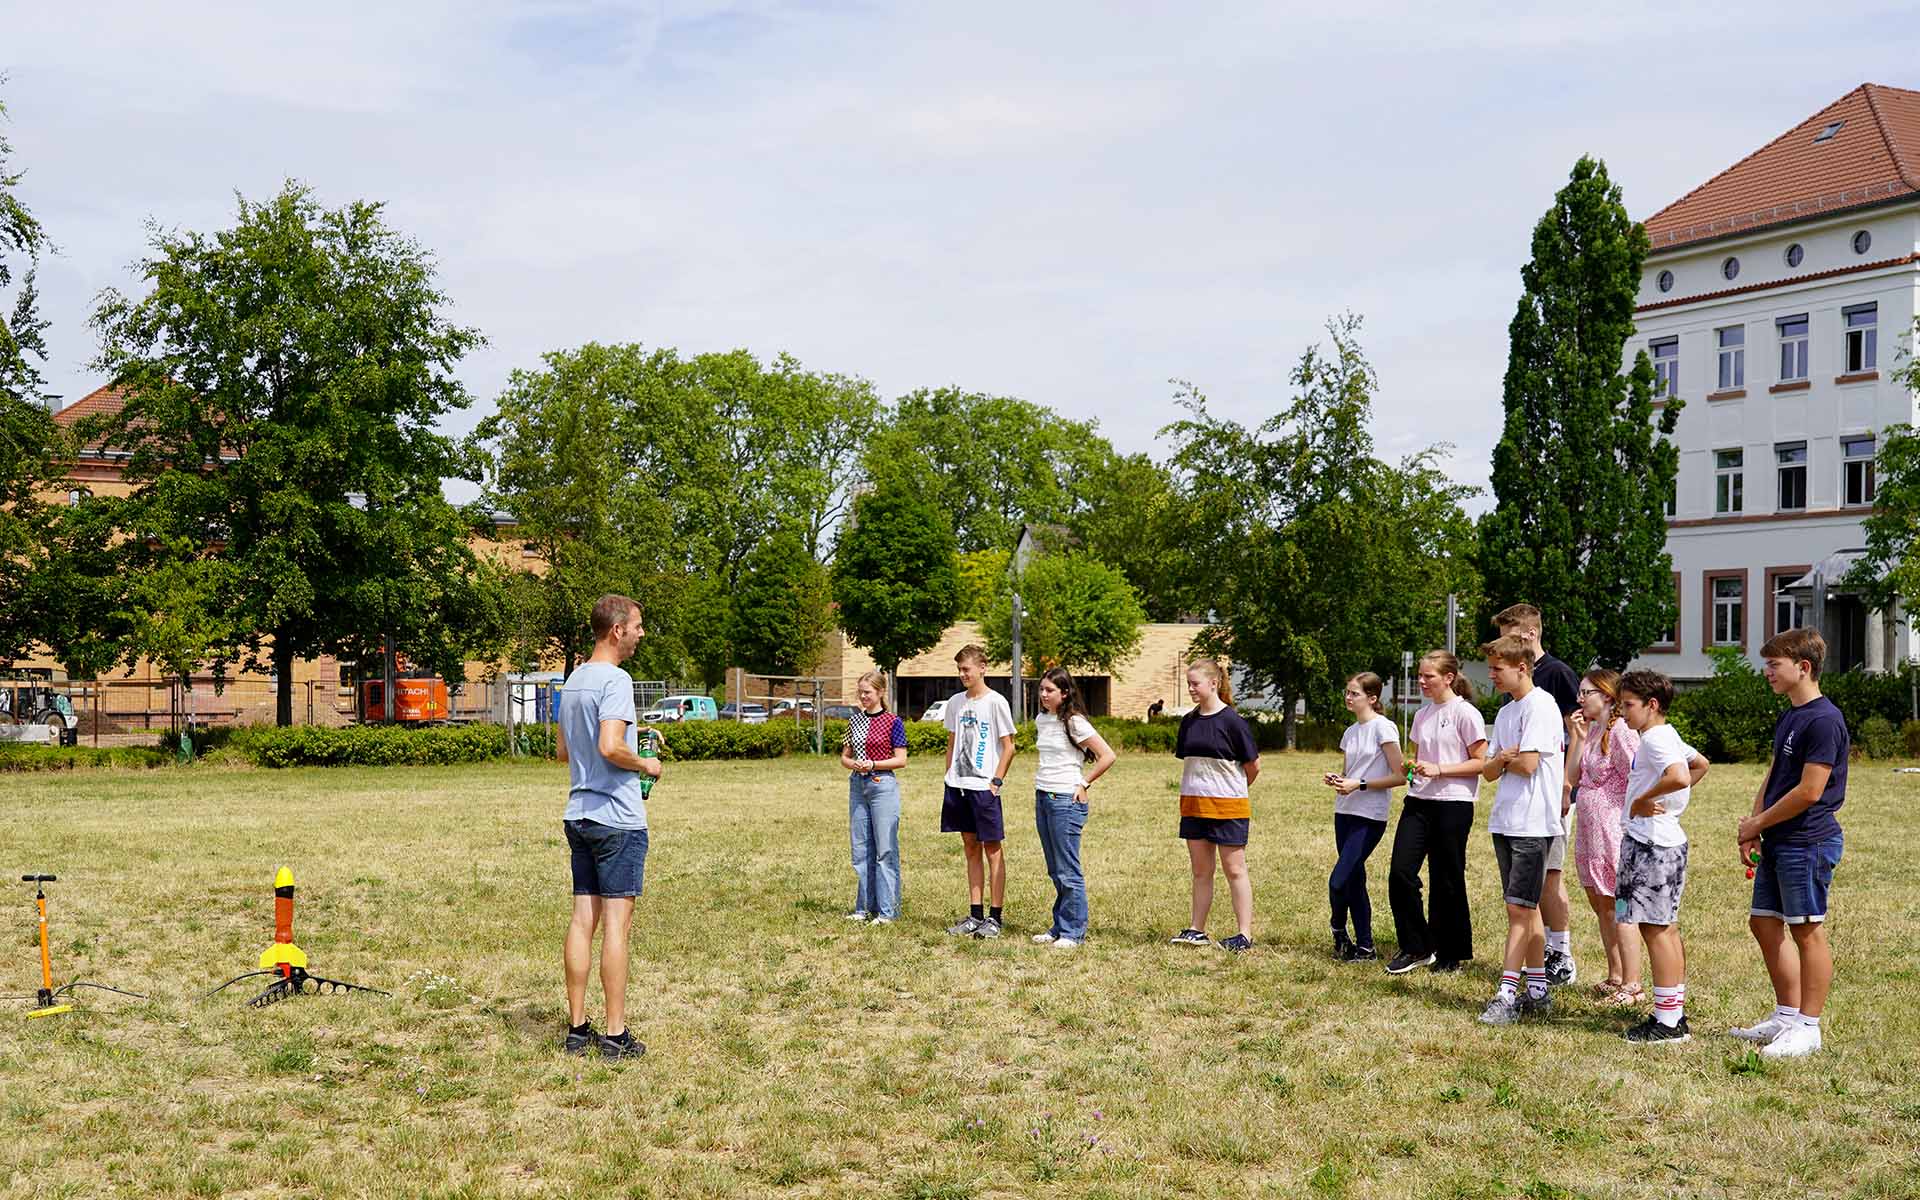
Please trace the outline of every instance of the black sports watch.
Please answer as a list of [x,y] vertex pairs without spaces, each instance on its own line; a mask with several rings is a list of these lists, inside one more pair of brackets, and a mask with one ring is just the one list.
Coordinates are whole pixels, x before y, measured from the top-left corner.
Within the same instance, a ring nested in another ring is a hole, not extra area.
[[990,786],[996,788],[1004,786],[1004,779],[997,776],[990,779]]

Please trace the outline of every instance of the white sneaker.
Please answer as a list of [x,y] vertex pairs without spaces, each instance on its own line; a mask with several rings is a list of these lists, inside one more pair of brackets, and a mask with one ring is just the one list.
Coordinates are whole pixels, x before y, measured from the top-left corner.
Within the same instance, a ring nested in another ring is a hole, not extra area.
[[1061,937],[1052,940],[1052,946],[1056,949],[1072,949],[1077,948],[1080,944],[1076,939],[1065,937]]
[[1047,944],[1055,941],[1054,935],[1050,932],[1041,932],[1033,935],[1031,940],[1037,944]]
[[861,923],[867,922],[870,918],[870,914],[862,910],[856,910],[846,914],[845,919],[852,922]]
[[1734,1027],[1729,1030],[1730,1035],[1737,1039],[1762,1045],[1771,1043],[1789,1028],[1789,1021],[1774,1013],[1751,1027]]
[[881,926],[890,925],[894,923],[892,918],[888,918],[883,916],[876,916],[868,923],[873,926]]
[[1821,1033],[1819,1027],[1798,1024],[1782,1032],[1760,1050],[1761,1057],[1773,1059],[1805,1057],[1819,1051],[1822,1045]]

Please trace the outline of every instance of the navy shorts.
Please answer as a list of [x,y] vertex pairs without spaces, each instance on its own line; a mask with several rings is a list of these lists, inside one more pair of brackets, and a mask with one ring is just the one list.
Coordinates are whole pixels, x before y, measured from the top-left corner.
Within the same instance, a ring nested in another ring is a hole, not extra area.
[[949,785],[945,788],[941,819],[941,832],[959,832],[973,835],[978,842],[997,843],[1004,840],[1004,823],[1001,799],[990,790],[959,789]]
[[1179,822],[1179,837],[1184,840],[1208,841],[1222,846],[1244,846],[1248,844],[1250,824],[1250,818],[1213,818],[1182,816]]
[[1821,923],[1825,918],[1832,875],[1842,856],[1844,838],[1836,836],[1815,845],[1763,845],[1761,862],[1756,866],[1750,916],[1778,918],[1788,924]]
[[573,894],[615,898],[637,897],[641,894],[649,837],[647,829],[629,830],[616,828],[590,820],[565,820],[563,824],[570,851]]

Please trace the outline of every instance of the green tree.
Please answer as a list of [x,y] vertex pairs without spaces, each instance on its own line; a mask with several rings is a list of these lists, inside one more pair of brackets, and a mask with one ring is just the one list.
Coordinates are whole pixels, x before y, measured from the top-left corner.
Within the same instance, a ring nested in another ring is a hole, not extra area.
[[762,675],[793,675],[805,673],[818,663],[833,622],[828,571],[807,551],[804,532],[789,528],[778,530],[745,557],[739,583],[732,594],[730,642],[736,660],[749,672]]
[[[1863,521],[1868,553],[1849,572],[1846,583],[1859,589],[1874,609],[1885,611],[1899,603],[1909,614],[1920,608],[1920,430],[1904,423],[1887,427],[1881,432],[1875,464],[1874,511]],[[1920,392],[1920,360],[1909,350],[1892,378],[1910,392]],[[1915,333],[1920,336],[1920,322],[1916,322]]]
[[961,591],[961,600],[957,620],[982,620],[992,606],[995,596],[1005,585],[1011,555],[1009,549],[983,549],[960,554],[957,560]]
[[126,571],[150,584],[191,563],[221,564],[192,575],[193,584],[153,600],[191,629],[212,630],[215,616],[232,622],[232,636],[208,647],[216,660],[242,654],[245,669],[270,668],[277,681],[276,720],[292,722],[292,663],[303,656],[368,654],[392,630],[404,654],[447,660],[440,638],[461,634],[435,627],[427,605],[444,605],[449,593],[486,578],[472,562],[462,523],[441,494],[443,477],[478,478],[478,464],[434,428],[438,420],[470,402],[453,369],[481,335],[449,321],[429,253],[387,226],[376,203],[324,210],[305,187],[291,182],[264,204],[239,199],[235,226],[215,234],[153,232],[152,255],[138,266],[149,290],[137,300],[108,289],[92,317],[103,346],[95,364],[127,393],[122,412],[83,431],[128,452],[124,471],[136,490],[119,508],[122,528],[142,533],[123,542]]
[[1017,592],[1022,602],[1022,654],[1029,676],[1056,666],[1075,672],[1112,673],[1137,652],[1146,615],[1134,590],[1122,574],[1083,551],[1069,550],[1036,554],[1015,579],[1004,581],[982,624],[988,653],[995,661],[1010,661],[1012,654],[1011,624],[1012,596]]
[[1073,508],[1066,523],[1076,538],[1092,556],[1120,571],[1134,588],[1151,621],[1177,621],[1200,607],[1205,589],[1184,551],[1180,524],[1185,518],[1170,471],[1144,454],[1119,455],[1097,438],[1072,479]]
[[1634,329],[1635,302],[1649,242],[1644,228],[1631,220],[1603,164],[1583,156],[1533,232],[1531,261],[1522,269],[1523,293],[1510,326],[1510,355],[1504,383],[1505,426],[1494,452],[1491,478],[1496,504],[1480,524],[1481,562],[1490,607],[1525,601],[1542,609],[1550,649],[1577,668],[1596,662],[1620,668],[1670,628],[1676,616],[1664,509],[1676,482],[1677,452],[1670,440],[1682,403],[1673,398],[1656,417],[1652,402],[1654,374],[1644,351],[1623,374],[1623,350]]
[[830,576],[838,623],[854,643],[866,648],[889,676],[890,688],[900,663],[931,648],[957,616],[961,605],[961,584],[954,537],[946,514],[932,503],[906,491],[875,490],[857,498],[849,521],[840,528]]

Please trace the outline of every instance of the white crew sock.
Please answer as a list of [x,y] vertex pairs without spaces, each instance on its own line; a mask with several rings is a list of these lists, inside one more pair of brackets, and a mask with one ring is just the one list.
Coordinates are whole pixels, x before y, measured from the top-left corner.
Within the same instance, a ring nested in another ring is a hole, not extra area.
[[1653,990],[1654,1000],[1654,1015],[1661,1025],[1669,1027],[1677,1026],[1684,1014],[1684,1002],[1685,986],[1682,984],[1671,988],[1655,986]]
[[1810,1016],[1803,1013],[1798,1016],[1799,1024],[1804,1027],[1813,1029],[1817,1032],[1820,1026],[1821,1017],[1817,1016]]
[[1517,998],[1521,979],[1520,973],[1506,970],[1502,975],[1497,994],[1497,998],[1512,1000]]
[[1773,1019],[1780,1022],[1790,1024],[1796,1022],[1801,1016],[1800,1010],[1796,1007],[1777,1004],[1774,1010]]
[[1548,989],[1545,967],[1525,967],[1526,988],[1529,999],[1537,1000],[1547,995]]
[[1546,934],[1546,949],[1557,951],[1564,954],[1570,954],[1570,935],[1568,930],[1548,930]]

